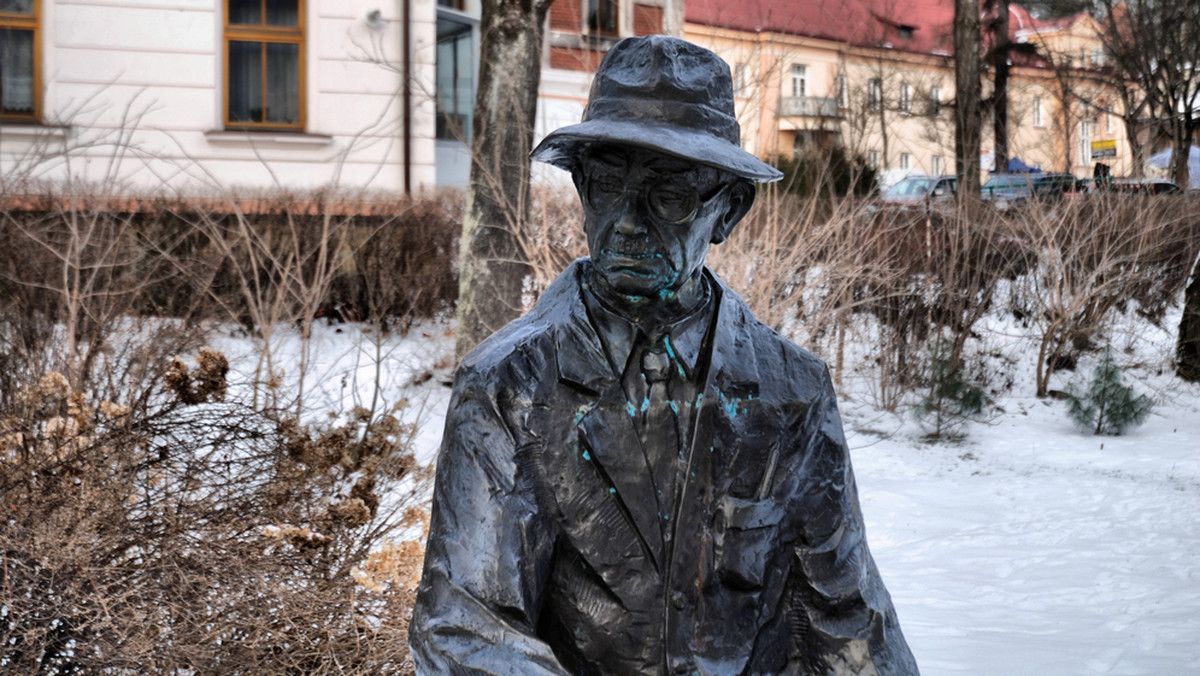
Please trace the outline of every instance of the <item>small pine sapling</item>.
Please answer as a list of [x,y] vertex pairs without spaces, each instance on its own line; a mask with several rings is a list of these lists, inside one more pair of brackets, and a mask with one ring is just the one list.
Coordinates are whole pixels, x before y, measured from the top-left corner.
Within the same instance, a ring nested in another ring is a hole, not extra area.
[[937,439],[960,428],[966,420],[981,413],[987,400],[983,389],[965,379],[961,361],[953,358],[950,341],[939,341],[932,351],[930,363],[930,380],[928,393],[918,404],[915,412],[918,419],[929,431],[928,438]]
[[1149,415],[1152,404],[1150,398],[1144,395],[1134,395],[1132,388],[1121,383],[1122,369],[1115,363],[1109,346],[1094,371],[1092,381],[1082,393],[1073,383],[1067,390],[1068,414],[1080,429],[1095,434],[1118,435],[1143,423]]

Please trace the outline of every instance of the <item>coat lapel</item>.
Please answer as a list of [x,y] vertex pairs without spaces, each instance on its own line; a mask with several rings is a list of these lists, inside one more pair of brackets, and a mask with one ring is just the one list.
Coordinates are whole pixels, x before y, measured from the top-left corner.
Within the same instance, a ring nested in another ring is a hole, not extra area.
[[753,321],[745,310],[743,302],[727,287],[714,278],[714,288],[720,289],[721,295],[710,360],[690,450],[688,475],[693,477],[708,476],[706,480],[721,494],[727,486],[726,476],[737,460],[738,436],[734,423],[748,408],[747,403],[759,395],[759,379],[757,361],[748,322]]
[[588,319],[581,299],[576,295],[570,307],[570,320],[558,326],[557,359],[560,382],[575,389],[587,403],[580,407],[576,419],[577,432],[590,458],[607,484],[600,499],[616,501],[618,510],[635,531],[648,558],[656,568],[662,557],[662,533],[656,517],[657,505],[651,473],[619,380],[608,360],[599,338]]

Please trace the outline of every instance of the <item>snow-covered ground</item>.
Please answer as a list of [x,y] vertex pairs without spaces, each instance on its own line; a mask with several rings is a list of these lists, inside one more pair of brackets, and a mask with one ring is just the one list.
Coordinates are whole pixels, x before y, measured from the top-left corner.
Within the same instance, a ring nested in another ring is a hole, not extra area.
[[[983,329],[981,342],[1002,358],[989,368],[1015,383],[1011,390],[994,395],[995,406],[985,422],[970,423],[962,441],[929,443],[909,414],[883,412],[873,405],[868,382],[847,377],[842,408],[873,553],[895,602],[902,627],[924,674],[1200,674],[1200,386],[1184,384],[1171,376],[1168,365],[1177,313],[1160,330],[1135,322],[1109,337],[1126,371],[1126,382],[1155,399],[1155,408],[1146,424],[1120,437],[1099,437],[1077,431],[1067,420],[1064,402],[1033,397],[1033,342],[1000,319]],[[447,400],[452,331],[447,324],[431,323],[375,344],[373,335],[354,325],[315,328],[307,382],[333,410],[368,404],[379,359],[385,408],[403,397],[411,403],[406,414],[420,421],[418,457],[432,459],[439,443]],[[252,368],[255,345],[245,338],[219,341],[241,371]],[[299,342],[291,331],[279,337],[277,368],[295,375]],[[1060,389],[1090,373],[1091,362],[1083,362],[1076,373],[1062,373],[1051,385]]]
[[1144,426],[1120,438],[1079,434],[1065,419],[1063,403],[1031,399],[1008,402],[1009,412],[989,426],[975,426],[964,443],[924,444],[903,430],[888,438],[855,431],[860,412],[848,406],[847,424],[871,548],[896,604],[902,626],[924,674],[1200,674],[1200,398],[1193,389],[1189,400],[1160,406]]
[[[1166,360],[1175,344],[1171,333],[1138,323],[1112,338],[1117,361],[1130,364],[1124,381],[1155,401],[1147,423],[1117,438],[1079,432],[1067,419],[1065,402],[1033,397],[1033,371],[1036,346],[1030,339],[1012,336],[1011,326],[994,327],[982,340],[1006,346],[1014,389],[996,399],[1002,411],[968,427],[966,439],[957,443],[927,443],[918,425],[850,398],[842,407],[873,553],[894,599],[904,632],[924,674],[1200,674],[1200,386],[1185,384],[1172,376]],[[1058,388],[1090,376],[1094,357],[1073,373],[1058,374],[1051,386]],[[1177,313],[1163,326],[1178,327]]]

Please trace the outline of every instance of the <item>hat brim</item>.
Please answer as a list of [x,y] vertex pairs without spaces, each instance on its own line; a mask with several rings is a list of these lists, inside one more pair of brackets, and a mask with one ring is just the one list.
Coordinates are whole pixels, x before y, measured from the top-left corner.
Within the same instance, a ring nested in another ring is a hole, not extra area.
[[546,136],[531,153],[531,158],[570,171],[574,168],[581,147],[598,143],[616,143],[654,150],[685,159],[699,162],[757,182],[773,182],[782,179],[782,173],[736,145],[712,136],[666,124],[644,121],[590,120],[578,124],[560,128]]

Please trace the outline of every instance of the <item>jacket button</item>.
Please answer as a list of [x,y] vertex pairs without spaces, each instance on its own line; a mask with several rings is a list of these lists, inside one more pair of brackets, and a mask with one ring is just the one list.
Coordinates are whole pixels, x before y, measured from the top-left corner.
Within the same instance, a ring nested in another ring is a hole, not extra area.
[[671,598],[673,607],[677,610],[682,610],[686,605],[686,597],[681,591],[674,591]]

